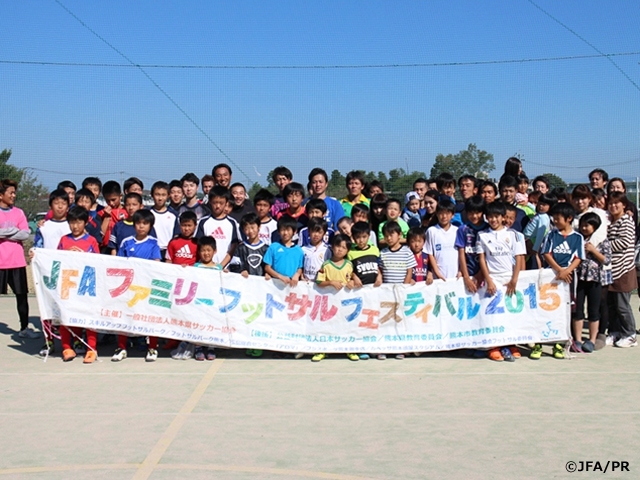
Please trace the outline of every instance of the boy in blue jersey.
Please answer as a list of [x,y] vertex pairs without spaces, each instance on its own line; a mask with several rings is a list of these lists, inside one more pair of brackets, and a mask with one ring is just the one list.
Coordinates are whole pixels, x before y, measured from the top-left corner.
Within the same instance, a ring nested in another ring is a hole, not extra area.
[[[305,211],[308,219],[317,218],[324,219],[327,211],[327,205],[323,199],[315,198],[311,198],[305,205]],[[297,243],[302,247],[310,245],[310,231],[308,223],[306,226],[299,230]],[[324,244],[328,246],[335,233],[333,229],[329,228],[327,222],[327,227],[323,239]]]
[[[133,258],[137,258],[157,261],[161,261],[161,255],[157,240],[153,237],[149,235],[153,227],[155,220],[153,213],[148,210],[138,210],[133,214],[132,219],[135,231],[134,235],[126,238],[122,241],[118,250],[117,255],[122,257]],[[118,347],[114,353],[111,360],[117,362],[127,358],[127,337],[124,335],[118,335]],[[156,360],[158,355],[157,348],[157,337],[150,337],[145,361],[152,362]],[[130,193],[126,195],[139,195],[134,193]]]
[[[127,216],[124,220],[117,221],[110,234],[108,246],[111,250],[111,255],[118,255],[122,242],[127,238],[135,236],[136,232],[133,219],[134,215],[143,208],[142,196],[138,193],[130,192],[124,196],[124,206]],[[156,234],[152,222],[150,232],[147,233],[155,238]]]
[[302,248],[294,243],[292,239],[296,231],[297,223],[295,219],[287,215],[282,215],[278,221],[278,231],[280,239],[270,245],[264,257],[265,273],[283,282],[287,285],[292,287],[296,286],[303,272],[304,254]]
[[459,270],[464,282],[466,289],[471,293],[476,293],[479,285],[482,283],[482,277],[478,255],[480,251],[478,243],[479,233],[488,228],[488,224],[484,220],[485,202],[481,196],[476,195],[466,199],[464,210],[466,214],[466,221],[464,225],[459,228],[456,234],[455,246],[458,250]]
[[[581,234],[573,230],[572,223],[575,216],[575,211],[569,203],[559,202],[551,208],[549,212],[554,222],[554,227],[545,237],[540,248],[540,252],[546,264],[556,272],[556,280],[571,284],[572,311],[574,308],[574,287],[577,283],[574,278],[575,270],[586,257],[583,238]],[[553,358],[561,359],[565,358],[563,345],[558,343],[553,346]],[[542,356],[542,344],[535,344],[529,358],[537,360]]]

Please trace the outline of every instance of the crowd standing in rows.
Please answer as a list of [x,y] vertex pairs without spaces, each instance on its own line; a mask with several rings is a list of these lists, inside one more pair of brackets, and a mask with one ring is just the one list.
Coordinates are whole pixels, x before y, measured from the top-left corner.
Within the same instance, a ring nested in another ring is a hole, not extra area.
[[[541,175],[529,181],[518,158],[509,158],[498,184],[466,174],[457,179],[445,172],[432,179],[417,179],[403,198],[389,197],[378,181],[367,183],[362,172],[353,170],[346,175],[347,195],[340,200],[327,196],[328,178],[325,171],[316,167],[309,173],[307,186],[293,180],[292,172],[284,166],[274,168],[272,180],[279,190],[277,196],[263,188],[250,200],[242,183],[232,183],[232,168],[225,164],[215,165],[211,175],[186,174],[179,180],[152,184],[153,207],[143,208],[143,182],[132,177],[123,184],[87,177],[79,190],[71,181],[62,181],[49,197],[50,210],[36,231],[34,247],[116,255],[276,279],[294,288],[301,280],[338,290],[368,285],[425,283],[461,279],[469,293],[485,286],[490,296],[505,284],[507,296],[514,293],[519,273],[525,269],[552,268],[557,281],[571,284],[573,351],[590,353],[607,345],[630,347],[637,346],[635,321],[630,302],[632,291],[638,287],[635,246],[639,237],[638,210],[627,198],[624,180],[609,177],[602,168],[589,174],[590,185],[577,185],[571,193],[563,188],[551,188],[549,180]],[[14,205],[18,185],[9,179],[0,182],[0,286],[5,294],[9,285],[16,296],[21,338],[36,338],[40,336],[28,326],[27,277],[22,242],[29,238],[29,228],[24,213]],[[62,326],[58,329],[47,319],[41,320],[46,342],[40,353],[44,356],[54,353],[54,338],[59,331],[63,361],[72,360],[86,345],[85,364],[97,360],[97,333]],[[214,347],[167,340],[164,346],[177,359],[215,360]],[[512,361],[522,356],[520,347],[513,345],[474,352],[495,361]],[[130,338],[119,334],[112,362],[126,359]],[[148,362],[158,358],[158,338],[148,337],[143,346]],[[565,358],[565,346],[559,343],[550,346],[553,358]],[[529,358],[540,359],[543,353],[542,344],[531,345]],[[350,360],[369,359],[369,353],[346,354]],[[264,352],[252,348],[246,355],[260,357]],[[312,355],[313,362],[323,360],[325,353]],[[583,322],[588,318],[588,332],[583,338]],[[103,195],[105,206],[98,205],[98,196]],[[197,198],[200,186],[205,197]]]

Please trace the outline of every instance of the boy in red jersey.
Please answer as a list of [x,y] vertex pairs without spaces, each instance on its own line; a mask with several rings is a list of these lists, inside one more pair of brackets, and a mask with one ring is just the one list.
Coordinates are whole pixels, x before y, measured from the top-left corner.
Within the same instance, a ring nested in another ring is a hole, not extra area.
[[101,245],[101,253],[111,254],[111,248],[108,246],[112,230],[117,223],[127,217],[127,211],[121,206],[122,196],[120,185],[114,181],[108,181],[103,185],[102,192],[107,205],[104,209],[100,210],[97,215],[101,220],[101,230],[103,235],[103,239]]
[[197,223],[197,215],[191,211],[186,211],[181,214],[179,220],[181,234],[170,241],[166,253],[166,263],[170,263],[185,266],[192,266],[196,263],[197,257],[197,241],[194,237]]
[[[95,238],[86,232],[86,226],[89,220],[89,213],[85,208],[78,206],[74,206],[69,211],[67,215],[67,219],[71,233],[62,237],[58,245],[59,250],[93,253],[100,253],[98,244]],[[77,339],[81,338],[81,329],[76,327],[71,327],[61,326],[60,331],[60,335],[62,347],[62,360],[66,362],[73,360],[76,356],[76,351],[72,347],[71,338],[72,334]],[[90,364],[94,362],[97,358],[96,348],[97,346],[97,332],[87,329],[86,332],[88,349],[85,355],[83,363]]]

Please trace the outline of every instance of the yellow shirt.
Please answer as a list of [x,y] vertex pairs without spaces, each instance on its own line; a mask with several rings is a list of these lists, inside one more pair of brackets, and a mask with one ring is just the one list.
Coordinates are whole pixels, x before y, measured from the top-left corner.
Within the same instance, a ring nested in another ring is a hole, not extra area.
[[342,265],[339,266],[330,260],[325,261],[317,274],[316,281],[318,283],[325,281],[338,281],[342,284],[345,285],[351,280],[353,272],[353,264],[348,260],[344,259]]

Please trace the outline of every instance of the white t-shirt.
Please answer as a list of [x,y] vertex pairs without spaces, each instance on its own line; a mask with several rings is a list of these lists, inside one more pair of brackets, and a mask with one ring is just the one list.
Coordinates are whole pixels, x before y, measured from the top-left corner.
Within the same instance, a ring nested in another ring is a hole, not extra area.
[[150,208],[155,218],[154,227],[158,244],[161,250],[166,250],[168,244],[174,237],[174,236],[180,232],[179,225],[176,215],[168,209],[163,212],[159,212],[152,208]]
[[260,223],[259,233],[259,237],[261,241],[268,245],[272,244],[271,240],[273,232],[277,230],[277,221],[271,218],[268,222]]
[[304,253],[303,278],[310,281],[315,281],[317,273],[325,261],[331,258],[331,249],[322,241],[319,246],[315,246],[309,245],[301,247]]
[[480,253],[484,253],[488,270],[491,275],[504,275],[512,273],[516,255],[526,255],[526,249],[524,236],[518,232],[505,228],[498,230],[493,230],[489,229],[479,233],[479,240],[478,244]]
[[459,262],[458,251],[455,246],[458,227],[451,225],[445,231],[439,224],[429,228],[425,235],[425,244],[422,250],[426,253],[433,256],[442,275],[447,279],[456,279],[459,268]]

